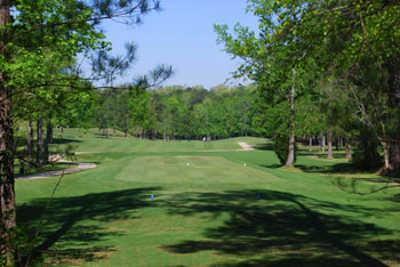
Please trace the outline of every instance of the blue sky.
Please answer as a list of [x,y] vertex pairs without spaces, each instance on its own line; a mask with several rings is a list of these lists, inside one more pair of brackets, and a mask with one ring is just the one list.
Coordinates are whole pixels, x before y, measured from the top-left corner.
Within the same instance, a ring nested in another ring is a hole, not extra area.
[[235,69],[238,63],[231,60],[231,57],[222,51],[223,46],[216,43],[216,35],[212,27],[215,23],[233,26],[236,22],[256,28],[256,18],[245,12],[246,0],[162,0],[162,11],[147,15],[143,20],[143,24],[136,26],[128,26],[121,24],[109,24],[105,29],[107,37],[113,42],[114,52],[119,53],[127,41],[134,41],[138,46],[138,59],[130,74],[122,79],[129,82],[136,74],[144,74],[159,64],[168,64],[173,66],[176,74],[165,84],[196,85],[204,85],[208,88],[225,82],[227,78],[231,77],[230,73]]

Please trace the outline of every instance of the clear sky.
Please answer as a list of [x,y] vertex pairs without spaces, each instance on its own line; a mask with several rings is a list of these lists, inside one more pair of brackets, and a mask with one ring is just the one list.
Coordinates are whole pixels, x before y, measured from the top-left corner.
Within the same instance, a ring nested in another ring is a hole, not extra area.
[[227,78],[231,77],[230,73],[234,70],[238,63],[231,60],[231,57],[222,51],[223,46],[216,43],[217,37],[213,28],[214,23],[233,25],[237,22],[255,28],[257,19],[250,14],[246,14],[246,0],[161,0],[163,11],[148,14],[143,20],[143,24],[133,27],[120,24],[111,24],[105,28],[107,36],[113,43],[114,51],[120,53],[126,41],[134,41],[138,46],[138,59],[136,64],[129,75],[122,80],[127,81],[132,80],[134,75],[144,74],[159,64],[168,64],[174,67],[175,75],[164,84],[196,85],[204,85],[208,88],[225,82]]

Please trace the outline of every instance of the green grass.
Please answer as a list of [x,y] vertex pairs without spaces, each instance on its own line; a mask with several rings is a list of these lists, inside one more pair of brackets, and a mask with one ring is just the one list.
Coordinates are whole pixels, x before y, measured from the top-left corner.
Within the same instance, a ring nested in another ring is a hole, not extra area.
[[[300,156],[297,169],[279,168],[277,159],[264,140],[253,138],[238,138],[205,143],[198,141],[181,141],[165,143],[161,141],[148,141],[131,138],[97,138],[93,132],[83,133],[77,130],[68,130],[64,137],[75,143],[80,161],[94,161],[99,164],[97,169],[66,176],[49,207],[45,210],[57,178],[34,181],[17,181],[18,220],[20,226],[40,228],[42,233],[36,242],[43,253],[45,263],[56,266],[322,266],[398,266],[400,262],[399,203],[400,197],[398,189],[391,184],[380,182],[374,174],[361,174],[335,166],[347,163],[342,159],[330,161],[312,156]],[[238,141],[243,141],[259,146],[260,150],[245,152],[239,151]],[[155,194],[155,201],[150,200],[150,194]]]

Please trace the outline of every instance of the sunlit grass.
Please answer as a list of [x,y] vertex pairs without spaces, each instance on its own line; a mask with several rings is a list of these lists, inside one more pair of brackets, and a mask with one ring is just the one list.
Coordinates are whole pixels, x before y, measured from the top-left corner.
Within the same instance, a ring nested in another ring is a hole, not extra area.
[[43,234],[39,241],[47,241],[50,246],[44,254],[46,263],[59,266],[308,266],[371,266],[380,262],[395,266],[400,263],[397,253],[400,236],[398,229],[400,215],[398,188],[390,188],[368,193],[386,184],[374,182],[372,173],[370,179],[359,180],[357,172],[352,171],[350,178],[335,170],[334,165],[347,162],[328,161],[310,156],[299,156],[297,169],[291,170],[279,167],[275,154],[265,146],[258,146],[263,149],[243,153],[237,143],[241,141],[256,145],[265,144],[267,140],[254,138],[237,138],[206,143],[199,141],[152,141],[121,137],[105,139],[95,135],[95,131],[84,134],[77,130],[66,129],[65,135],[77,148],[79,161],[95,161],[99,164],[96,169],[66,176],[63,181],[48,209],[44,210],[57,178],[37,181],[17,181],[17,196],[20,225],[35,225],[41,229]]

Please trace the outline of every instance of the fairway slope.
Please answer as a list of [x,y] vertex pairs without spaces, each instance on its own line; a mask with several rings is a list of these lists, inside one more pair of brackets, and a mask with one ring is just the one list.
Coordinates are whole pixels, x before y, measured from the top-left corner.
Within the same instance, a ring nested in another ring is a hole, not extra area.
[[266,182],[271,179],[280,179],[270,174],[256,169],[245,167],[248,165],[231,162],[222,157],[212,156],[142,156],[134,159],[122,169],[116,177],[116,179],[129,181],[133,181],[140,184],[149,182],[152,183],[167,184],[171,183],[191,185],[195,185],[200,187],[212,184],[228,183],[237,184],[242,184],[246,185],[254,183]]
[[[399,192],[396,188],[384,189],[372,194],[368,192],[381,185],[366,178],[356,180],[330,171],[336,164],[300,155],[298,161],[303,171],[294,171],[281,168],[277,159],[264,139],[237,138],[208,143],[196,141],[167,142],[119,138],[102,139],[88,136],[80,139],[77,149],[90,152],[78,156],[79,161],[99,163],[96,169],[64,176],[54,198],[50,197],[58,179],[17,180],[18,224],[29,235],[39,229],[39,236],[28,243],[36,248],[38,265],[61,266],[247,266],[399,266],[400,235],[398,229],[400,219]],[[245,142],[256,147],[254,151],[238,152],[238,142]],[[327,170],[323,174],[317,170]]]

